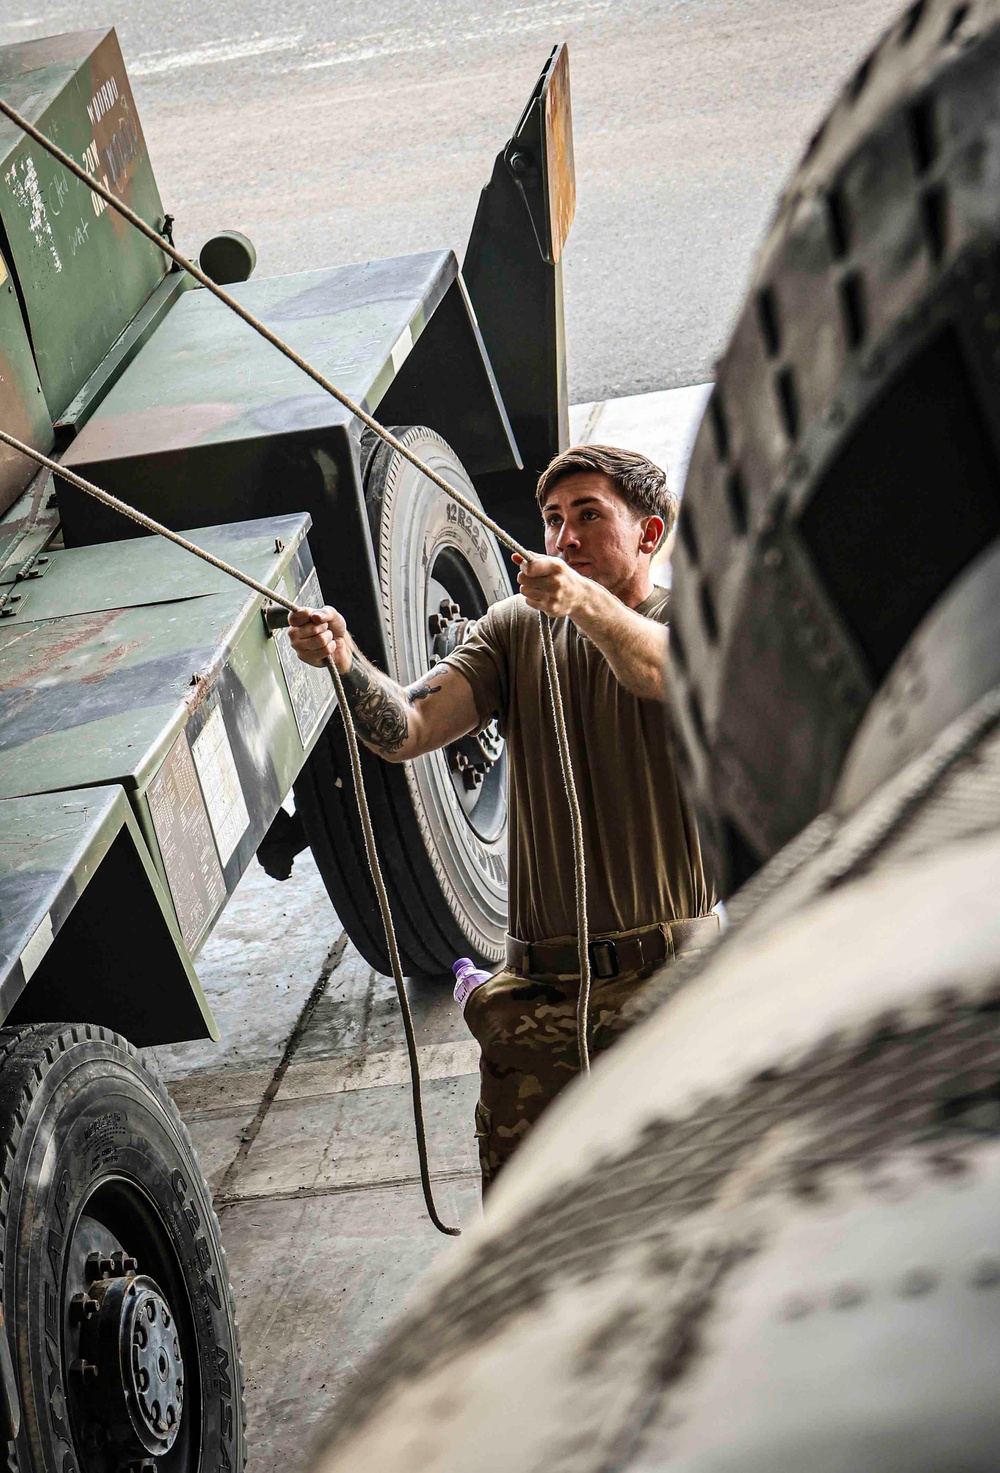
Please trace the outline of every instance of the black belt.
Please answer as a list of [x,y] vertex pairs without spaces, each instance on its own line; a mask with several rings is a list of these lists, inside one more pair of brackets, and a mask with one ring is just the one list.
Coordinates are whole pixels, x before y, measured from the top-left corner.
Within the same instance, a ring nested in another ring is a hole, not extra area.
[[[602,979],[610,979],[624,973],[652,967],[672,957],[709,946],[719,932],[719,915],[712,913],[702,917],[676,920],[624,933],[593,937],[588,944],[593,976]],[[529,943],[508,934],[506,938],[506,966],[521,975],[576,975],[579,970],[579,951],[576,939],[572,937]]]

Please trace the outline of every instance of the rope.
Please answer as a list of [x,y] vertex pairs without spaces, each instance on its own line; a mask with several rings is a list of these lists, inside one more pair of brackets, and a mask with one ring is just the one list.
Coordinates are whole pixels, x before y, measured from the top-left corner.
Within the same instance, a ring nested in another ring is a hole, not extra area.
[[[535,557],[479,506],[443,478],[194,263],[1,97],[0,112],[204,287],[360,421],[493,534],[500,543],[529,562]],[[403,1020],[410,1066],[415,1128],[423,1192],[430,1220],[443,1233],[456,1236],[460,1230],[443,1225],[437,1213],[430,1184],[415,1038],[394,929],[365,793],[355,728],[338,671],[329,657],[325,662],[333,680],[348,739],[353,781],[363,827],[368,861],[376,891]],[[587,924],[585,854],[582,821],[549,618],[540,614],[540,633],[562,771],[570,812],[574,854],[574,879],[578,931],[579,985],[577,1008],[577,1034],[581,1071],[590,1072],[587,1029],[591,979]],[[290,611],[299,612],[299,606],[111,494],[1,430],[0,440],[152,533],[162,536]]]
[[586,1073],[590,1071],[588,1028],[591,976],[588,923],[586,901],[586,869],[582,817],[571,761],[563,701],[559,681],[549,616],[541,613],[539,617],[541,639],[556,730],[561,767],[570,809],[574,854],[576,915],[577,919],[579,986],[576,1017],[578,1050],[581,1070]]

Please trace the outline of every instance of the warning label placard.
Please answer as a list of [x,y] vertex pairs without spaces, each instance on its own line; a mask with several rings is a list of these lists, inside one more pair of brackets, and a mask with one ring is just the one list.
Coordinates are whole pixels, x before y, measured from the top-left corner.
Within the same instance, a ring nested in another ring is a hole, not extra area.
[[146,795],[152,821],[183,938],[192,953],[204,936],[226,896],[225,882],[196,770],[186,736],[183,732],[177,736],[160,770],[148,785]]
[[[303,746],[307,747],[334,702],[333,684],[327,669],[310,666],[299,660],[292,647],[287,630],[278,630],[275,635],[279,655]],[[319,609],[324,603],[315,569],[313,570],[300,589],[294,592],[285,584],[289,598],[300,606]]]

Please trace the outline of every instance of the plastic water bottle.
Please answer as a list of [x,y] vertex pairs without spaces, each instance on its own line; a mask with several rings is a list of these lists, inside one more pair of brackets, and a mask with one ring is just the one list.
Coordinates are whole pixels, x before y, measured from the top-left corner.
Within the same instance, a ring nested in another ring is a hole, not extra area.
[[454,997],[464,1013],[466,1003],[471,993],[483,983],[492,979],[489,972],[477,969],[471,958],[462,957],[454,962],[452,968],[455,978]]

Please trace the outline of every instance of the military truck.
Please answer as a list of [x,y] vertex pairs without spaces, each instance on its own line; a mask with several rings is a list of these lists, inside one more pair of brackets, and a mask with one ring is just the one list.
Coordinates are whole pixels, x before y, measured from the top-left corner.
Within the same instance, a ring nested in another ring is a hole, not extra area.
[[[218,1035],[192,963],[255,853],[279,875],[307,840],[349,936],[375,967],[388,964],[354,802],[344,736],[327,674],[300,665],[256,594],[161,539],[146,537],[63,480],[4,447],[0,460],[0,1194],[0,1408],[8,1466],[21,1469],[240,1468],[246,1451],[232,1291],[211,1199],[179,1116],[141,1047]],[[413,680],[464,637],[473,621],[510,588],[506,560],[483,529],[273,350],[20,130],[3,121],[0,141],[0,426],[136,505],[298,601],[343,606],[364,650],[402,680]],[[482,195],[462,268],[449,250],[254,281],[251,243],[225,230],[204,245],[201,266],[442,473],[525,540],[534,535],[533,477],[568,438],[560,257],[575,207],[567,51],[554,49]],[[506,907],[504,745],[491,730],[402,769],[367,763],[368,791],[407,971],[434,974],[462,951],[499,960]],[[170,239],[170,235],[115,32],[107,29],[0,49],[0,95]]]

